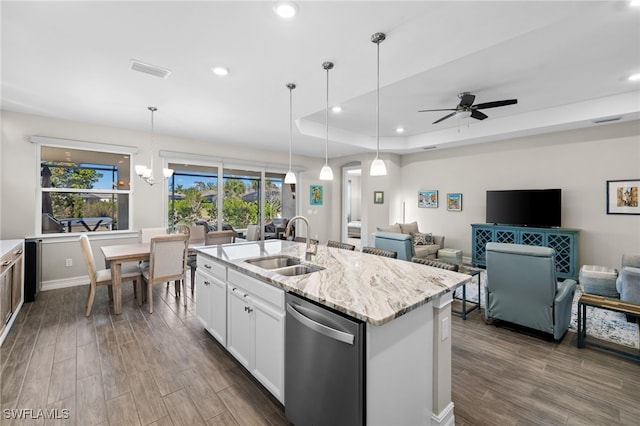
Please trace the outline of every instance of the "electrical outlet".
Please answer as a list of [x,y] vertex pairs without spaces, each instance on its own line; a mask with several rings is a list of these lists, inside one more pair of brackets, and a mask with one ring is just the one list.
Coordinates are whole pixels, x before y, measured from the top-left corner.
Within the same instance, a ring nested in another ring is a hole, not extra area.
[[66,267],[71,267],[73,266],[73,262],[71,258],[67,258],[69,259],[66,259],[65,264]]

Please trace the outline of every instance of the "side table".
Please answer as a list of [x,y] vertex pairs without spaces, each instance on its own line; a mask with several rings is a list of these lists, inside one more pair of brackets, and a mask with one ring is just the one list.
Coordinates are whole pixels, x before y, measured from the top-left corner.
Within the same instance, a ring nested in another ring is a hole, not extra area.
[[[467,301],[466,296],[466,284],[462,284],[462,298],[456,297],[457,288],[454,292],[454,299],[461,301],[462,309],[460,310],[451,309],[452,313],[461,316],[463,320],[466,320],[467,314],[475,310],[480,308],[481,302],[481,277],[480,279],[481,270],[479,269],[466,267],[461,265],[459,268],[458,272],[472,276],[477,276],[478,298],[477,302]],[[467,304],[471,305],[471,307],[467,309]]]

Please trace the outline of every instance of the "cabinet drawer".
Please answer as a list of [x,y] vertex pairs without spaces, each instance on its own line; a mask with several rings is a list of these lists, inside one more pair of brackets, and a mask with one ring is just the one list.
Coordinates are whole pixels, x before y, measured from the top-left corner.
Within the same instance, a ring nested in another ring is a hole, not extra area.
[[227,269],[226,267],[215,261],[214,261],[207,257],[199,254],[197,257],[197,268],[200,269],[201,267],[203,272],[210,274],[222,280],[222,281],[226,281]]
[[245,275],[235,270],[228,270],[228,281],[230,285],[234,285],[240,287],[248,292],[253,296],[256,296],[284,311],[284,291],[267,283],[261,281]]

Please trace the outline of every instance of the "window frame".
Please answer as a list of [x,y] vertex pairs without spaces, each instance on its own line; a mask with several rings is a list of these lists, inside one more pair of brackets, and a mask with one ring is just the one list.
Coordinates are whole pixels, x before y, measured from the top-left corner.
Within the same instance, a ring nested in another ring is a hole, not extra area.
[[[138,152],[137,148],[129,146],[104,144],[100,143],[39,136],[31,136],[31,142],[35,145],[36,155],[35,180],[36,184],[35,223],[35,236],[42,238],[76,236],[85,232],[65,232],[43,233],[42,225],[42,201],[44,193],[85,193],[107,194],[119,196],[123,195],[128,198],[127,218],[129,224],[128,229],[108,230],[100,230],[92,231],[90,235],[103,235],[122,234],[135,232],[133,225],[132,195],[134,191],[134,157]],[[98,154],[108,154],[127,155],[129,163],[128,189],[58,188],[43,188],[41,184],[42,152],[42,147],[47,147],[78,150],[94,152]]]

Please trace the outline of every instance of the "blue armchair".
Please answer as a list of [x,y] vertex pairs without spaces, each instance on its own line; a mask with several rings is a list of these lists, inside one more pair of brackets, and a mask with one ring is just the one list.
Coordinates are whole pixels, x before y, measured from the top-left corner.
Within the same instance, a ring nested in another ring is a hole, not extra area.
[[625,302],[640,304],[640,254],[623,254],[620,272],[617,278],[616,287],[617,290],[620,294],[620,299]]
[[551,334],[555,340],[561,340],[570,325],[572,303],[576,287],[576,281],[568,279],[558,284],[554,258],[555,254],[552,248],[516,244],[488,243],[486,247],[487,271],[485,318],[501,320]]

